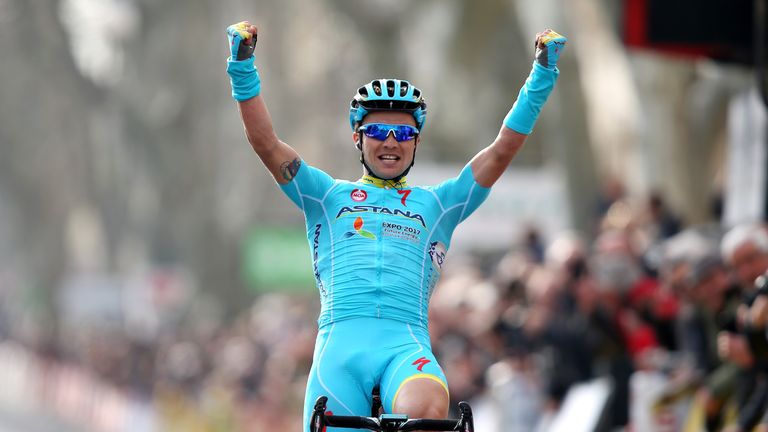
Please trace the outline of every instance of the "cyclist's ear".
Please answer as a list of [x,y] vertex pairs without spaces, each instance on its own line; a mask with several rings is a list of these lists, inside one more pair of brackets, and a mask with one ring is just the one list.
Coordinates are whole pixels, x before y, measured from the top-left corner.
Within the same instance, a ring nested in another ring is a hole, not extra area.
[[362,146],[362,137],[360,133],[358,132],[353,132],[352,137],[353,141],[355,145],[358,150],[361,150]]

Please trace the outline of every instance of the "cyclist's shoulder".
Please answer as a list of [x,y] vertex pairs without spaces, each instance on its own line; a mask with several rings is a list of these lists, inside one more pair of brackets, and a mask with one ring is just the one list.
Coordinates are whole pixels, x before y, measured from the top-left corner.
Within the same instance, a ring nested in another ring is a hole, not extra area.
[[454,193],[456,188],[459,186],[465,185],[467,178],[462,173],[452,177],[447,178],[437,183],[432,184],[428,185],[422,185],[416,187],[433,193],[444,194],[449,194]]
[[301,165],[297,172],[296,178],[308,180],[314,182],[321,182],[323,186],[336,186],[337,184],[350,183],[349,181],[337,178],[331,175],[329,172],[322,168],[302,160]]
[[432,191],[439,187],[442,182],[438,183],[432,184],[422,184],[409,186],[409,188],[416,190]]
[[437,184],[421,187],[426,191],[428,191],[437,198],[443,208],[452,207],[457,204],[466,203],[472,198],[478,199],[478,205],[487,195],[490,189],[480,186],[475,179],[471,168],[468,164],[458,173],[455,176],[447,178]]
[[344,179],[333,178],[333,193],[337,193],[348,192],[348,191],[361,188],[361,185],[359,183]]
[[295,201],[308,197],[316,200],[320,200],[336,187],[338,180],[333,177],[323,170],[310,164],[302,161],[295,171],[295,174],[288,183],[280,185],[281,189]]

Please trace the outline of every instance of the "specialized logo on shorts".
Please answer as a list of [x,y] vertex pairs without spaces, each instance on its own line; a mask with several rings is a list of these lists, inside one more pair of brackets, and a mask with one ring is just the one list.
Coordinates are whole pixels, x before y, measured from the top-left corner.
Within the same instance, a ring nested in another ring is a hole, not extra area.
[[367,194],[364,190],[360,189],[354,189],[351,193],[351,199],[356,202],[361,202],[366,200],[367,198]]
[[437,241],[430,244],[429,254],[433,264],[439,271],[442,268],[445,258],[447,252],[447,248],[445,246],[442,242]]
[[354,232],[347,232],[344,234],[344,238],[349,238],[357,234],[368,239],[375,240],[376,236],[372,233],[363,229],[364,222],[361,217],[357,217],[353,224]]
[[431,362],[431,360],[430,360],[425,357],[421,357],[412,363],[412,365],[417,365],[417,370],[421,372],[422,372],[423,367],[427,364]]
[[425,221],[422,215],[408,211],[405,211],[397,209],[390,209],[385,207],[366,205],[356,205],[354,206],[345,206],[340,209],[335,219],[337,219],[349,213],[353,213],[368,212],[386,214],[405,218],[417,221],[426,229]]

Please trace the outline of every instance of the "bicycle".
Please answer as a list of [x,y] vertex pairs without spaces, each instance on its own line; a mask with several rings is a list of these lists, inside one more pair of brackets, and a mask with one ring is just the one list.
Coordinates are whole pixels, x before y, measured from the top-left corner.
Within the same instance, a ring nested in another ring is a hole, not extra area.
[[371,417],[359,416],[348,416],[326,415],[327,396],[320,396],[316,401],[310,423],[310,432],[324,432],[326,426],[345,428],[367,429],[376,432],[402,432],[419,430],[428,431],[447,431],[474,432],[473,416],[470,405],[466,401],[459,402],[460,419],[409,419],[406,415],[398,414],[380,414],[375,416],[376,409],[375,402]]

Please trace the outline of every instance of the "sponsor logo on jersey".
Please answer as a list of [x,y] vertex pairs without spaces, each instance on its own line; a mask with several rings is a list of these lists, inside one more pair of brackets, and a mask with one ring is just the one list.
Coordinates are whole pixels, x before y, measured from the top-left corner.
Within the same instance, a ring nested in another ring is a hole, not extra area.
[[437,241],[430,243],[429,255],[435,268],[439,271],[442,267],[444,262],[447,251],[447,249],[442,242]]
[[363,219],[358,216],[355,220],[353,224],[354,231],[344,233],[344,238],[349,238],[358,235],[368,239],[375,240],[376,236],[372,233],[363,229],[364,223]]
[[422,230],[417,227],[413,227],[406,225],[384,221],[382,224],[382,230],[381,232],[383,237],[390,237],[408,241],[414,243],[419,243]]
[[354,189],[351,193],[350,195],[352,200],[356,202],[361,202],[366,200],[367,198],[367,192],[361,189]]
[[401,189],[396,192],[401,195],[402,195],[401,202],[403,206],[406,206],[406,200],[407,198],[410,194],[412,190],[409,189],[405,190]]
[[426,358],[427,357],[421,357],[412,363],[412,365],[417,366],[417,370],[421,372],[422,372],[423,367],[427,364],[431,362],[431,360]]
[[405,210],[393,209],[395,210],[386,207],[367,205],[356,205],[354,206],[345,206],[340,209],[336,217],[338,219],[346,214],[366,212],[386,214],[405,218],[411,220],[418,221],[426,229],[426,224],[423,216],[417,213]]
[[319,273],[318,262],[319,239],[321,232],[322,224],[316,224],[315,229],[313,240],[313,269],[318,288],[322,296],[324,296],[327,294]]
[[443,243],[438,241],[430,242],[430,246],[428,252],[430,258],[432,262],[432,266],[430,266],[424,293],[428,301],[432,294],[437,283],[440,278],[442,266],[445,260],[447,249]]

